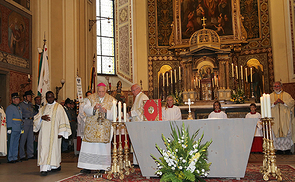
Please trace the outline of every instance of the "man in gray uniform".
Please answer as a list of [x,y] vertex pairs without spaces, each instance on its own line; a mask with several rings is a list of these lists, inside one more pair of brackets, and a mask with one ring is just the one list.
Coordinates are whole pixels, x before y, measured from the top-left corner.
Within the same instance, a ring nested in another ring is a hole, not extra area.
[[[20,142],[19,156],[21,161],[25,161],[34,157],[33,136],[33,121],[34,113],[33,104],[31,103],[32,99],[32,94],[33,94],[31,90],[25,92],[24,97],[23,95],[24,100],[21,104],[20,102],[20,107],[22,111],[22,118],[24,123],[23,130],[24,128],[24,133],[21,135]],[[26,153],[25,150],[25,145],[27,142],[27,151]],[[27,152],[27,157],[26,159],[26,154]]]
[[11,96],[12,102],[13,103],[8,106],[6,110],[7,132],[8,150],[7,148],[8,154],[8,163],[13,163],[18,162],[18,152],[19,140],[20,136],[23,132],[22,127],[22,112],[19,106],[20,98],[18,94],[19,93],[12,93]]

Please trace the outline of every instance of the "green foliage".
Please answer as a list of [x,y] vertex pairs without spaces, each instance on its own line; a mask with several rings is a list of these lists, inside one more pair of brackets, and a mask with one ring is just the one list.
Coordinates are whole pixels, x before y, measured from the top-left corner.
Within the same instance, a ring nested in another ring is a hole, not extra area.
[[233,91],[230,101],[231,101],[237,104],[241,104],[245,102],[245,97],[246,99],[244,91],[242,89],[238,89],[235,93],[235,91]]
[[174,105],[181,106],[179,105],[183,105],[182,92],[178,92],[176,91],[175,95],[172,95],[174,99]]
[[201,178],[209,174],[209,170],[211,163],[207,163],[207,150],[210,145],[212,141],[208,141],[204,144],[201,144],[204,134],[196,141],[195,140],[198,134],[199,130],[193,133],[190,138],[189,132],[187,127],[186,129],[184,123],[182,124],[182,128],[180,128],[175,124],[170,123],[172,133],[171,134],[171,139],[165,137],[162,133],[162,138],[166,147],[166,150],[162,149],[156,144],[156,148],[158,149],[162,156],[158,159],[151,155],[157,164],[157,169],[156,174],[161,177],[161,181],[170,181],[174,182],[191,181],[206,181]]

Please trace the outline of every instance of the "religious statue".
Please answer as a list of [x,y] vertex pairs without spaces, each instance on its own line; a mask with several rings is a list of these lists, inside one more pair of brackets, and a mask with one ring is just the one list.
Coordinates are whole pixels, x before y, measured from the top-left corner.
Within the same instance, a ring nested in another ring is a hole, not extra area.
[[122,89],[122,83],[123,82],[119,81],[117,83],[117,90],[112,93],[111,95],[119,101],[122,101],[120,102],[125,103],[126,100],[124,94],[121,89]]

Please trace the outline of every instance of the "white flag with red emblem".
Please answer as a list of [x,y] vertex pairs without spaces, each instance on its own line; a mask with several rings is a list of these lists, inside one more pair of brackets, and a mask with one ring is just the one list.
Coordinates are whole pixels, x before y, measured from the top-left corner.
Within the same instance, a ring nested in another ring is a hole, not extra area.
[[46,100],[45,95],[47,91],[50,91],[50,85],[49,72],[48,55],[47,47],[48,46],[44,45],[44,49],[42,55],[40,65],[41,69],[39,71],[38,91],[38,94],[41,94],[42,98],[42,103],[46,103]]

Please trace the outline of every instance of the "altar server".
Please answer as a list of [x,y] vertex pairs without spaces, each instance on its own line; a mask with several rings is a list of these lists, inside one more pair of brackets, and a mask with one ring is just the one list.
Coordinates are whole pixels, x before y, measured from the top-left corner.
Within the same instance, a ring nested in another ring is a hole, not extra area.
[[7,154],[7,136],[6,119],[6,115],[1,105],[0,108],[0,156],[6,156]]
[[209,114],[208,118],[221,119],[225,119],[227,118],[227,114],[225,112],[221,111],[221,105],[219,101],[215,101],[213,104],[213,108],[214,110]]
[[250,106],[250,110],[251,112],[246,115],[246,118],[257,118],[257,123],[256,127],[253,141],[252,145],[251,152],[262,152],[263,150],[262,145],[263,141],[263,137],[262,126],[260,120],[261,116],[260,113],[256,112],[256,108],[257,108],[255,103],[251,103]]
[[172,97],[171,95],[166,98],[166,106],[164,107],[162,107],[162,120],[165,121],[169,121],[182,120],[182,118],[180,108],[174,105],[174,101],[173,96]]

